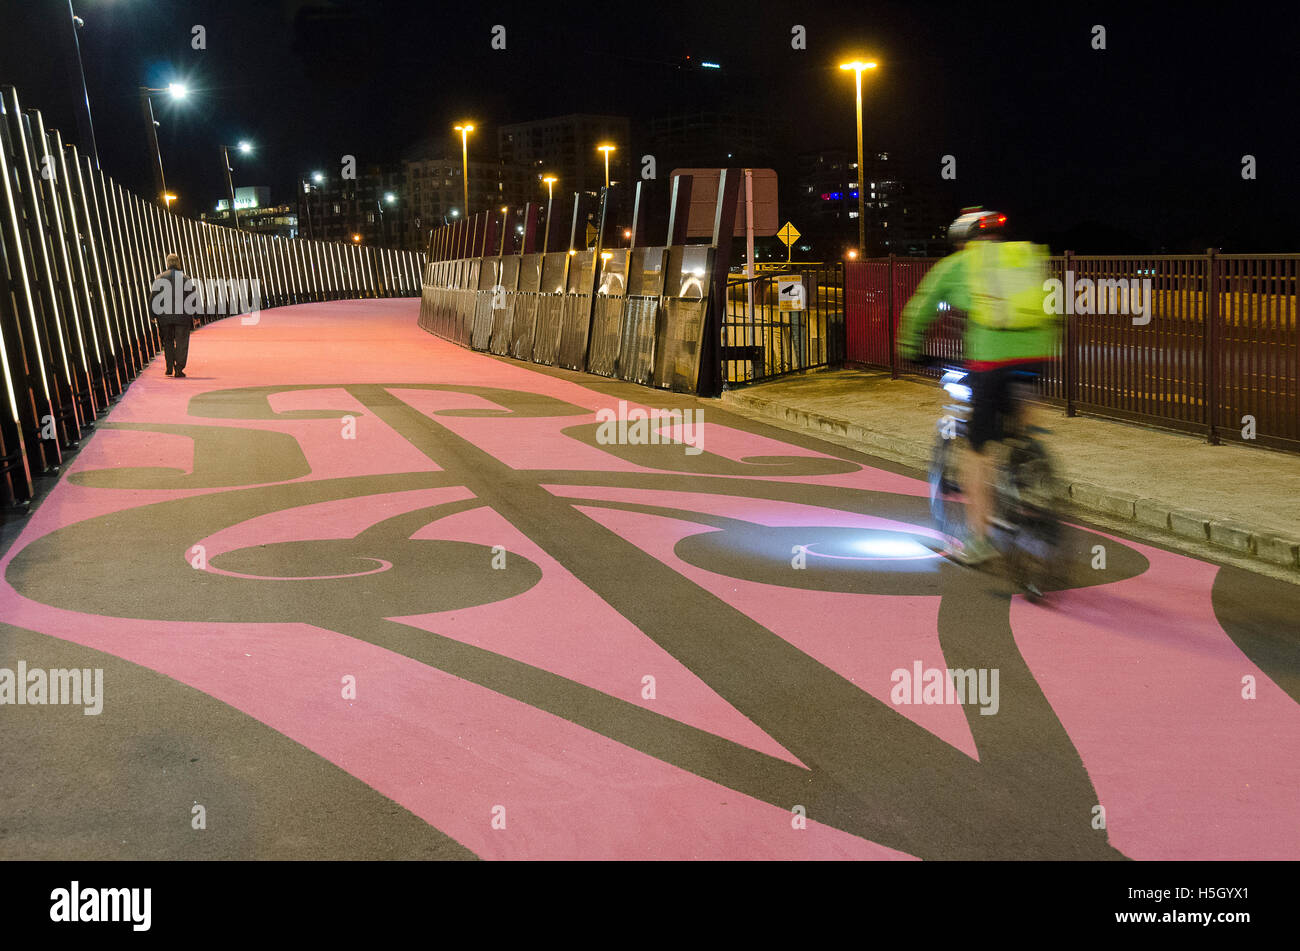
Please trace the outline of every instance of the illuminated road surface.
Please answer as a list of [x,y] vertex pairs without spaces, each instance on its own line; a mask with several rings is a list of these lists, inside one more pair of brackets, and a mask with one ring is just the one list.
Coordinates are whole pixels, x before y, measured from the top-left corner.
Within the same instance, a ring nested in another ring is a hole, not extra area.
[[[716,403],[469,352],[419,331],[413,301],[334,302],[266,311],[255,326],[228,319],[195,335],[187,380],[166,379],[157,360],[104,422],[5,556],[0,599],[0,666],[104,668],[102,713],[51,704],[0,707],[1,857],[78,858],[1108,858],[1171,859],[1300,858],[1300,717],[1296,637],[1300,588],[1077,526],[1068,535],[1075,557],[1068,588],[1033,606],[997,577],[960,568],[934,555],[923,481],[898,466],[728,414]],[[636,410],[703,410],[676,423],[638,423]]]

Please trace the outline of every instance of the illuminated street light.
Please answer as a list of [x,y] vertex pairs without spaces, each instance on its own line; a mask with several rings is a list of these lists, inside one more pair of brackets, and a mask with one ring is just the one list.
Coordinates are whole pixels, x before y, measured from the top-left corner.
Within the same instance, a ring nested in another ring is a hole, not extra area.
[[177,200],[177,196],[173,194],[165,194],[162,196],[169,210],[171,202]]
[[453,126],[455,131],[461,132],[462,138],[463,176],[464,194],[464,201],[466,216],[469,212],[468,183],[467,135],[475,130],[474,126],[467,122],[460,125]]
[[384,201],[390,205],[395,203],[397,199],[395,194],[391,192],[387,192],[384,196]]
[[610,152],[614,151],[615,146],[596,146],[595,151],[600,152],[604,152],[604,187],[610,187]]
[[166,202],[167,189],[157,131],[159,125],[154,114],[152,102],[152,94],[168,92],[173,99],[183,99],[189,90],[181,83],[171,83],[167,87],[157,88],[141,86],[139,88],[143,108],[156,161],[158,194]]
[[360,243],[362,240],[362,235],[358,233],[355,233],[351,236],[354,243]]
[[877,68],[877,62],[855,60],[840,65],[840,70],[854,70],[856,83],[856,122],[857,128],[859,227],[859,251],[865,255],[865,195],[864,178],[866,174],[863,147],[862,92],[862,74],[864,70]]
[[316,172],[311,175],[313,181],[317,184],[323,183],[324,179],[324,174],[320,172]]
[[552,224],[553,186],[558,180],[557,176],[549,175],[542,178],[543,182],[547,184],[548,190],[548,202],[544,235],[543,254],[547,253],[549,240],[549,234]]
[[[233,147],[222,144],[220,148],[223,158],[223,165],[227,179],[231,216],[233,225],[238,231],[239,227],[235,197],[229,151]],[[253,151],[253,146],[242,139],[235,148],[241,153],[248,154]]]

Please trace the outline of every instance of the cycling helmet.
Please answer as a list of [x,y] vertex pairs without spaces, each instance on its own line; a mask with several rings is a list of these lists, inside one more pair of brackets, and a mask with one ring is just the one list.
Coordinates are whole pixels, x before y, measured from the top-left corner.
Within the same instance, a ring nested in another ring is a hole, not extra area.
[[977,207],[963,209],[961,215],[949,226],[948,235],[950,242],[956,246],[971,240],[1001,237],[1007,220],[1006,216],[998,212]]

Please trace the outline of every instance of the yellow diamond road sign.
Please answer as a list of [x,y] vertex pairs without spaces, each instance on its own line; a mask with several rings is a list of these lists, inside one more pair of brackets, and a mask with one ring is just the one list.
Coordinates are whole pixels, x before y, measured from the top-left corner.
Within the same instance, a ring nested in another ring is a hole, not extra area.
[[792,245],[802,234],[794,227],[792,223],[788,222],[778,231],[777,236],[788,246]]

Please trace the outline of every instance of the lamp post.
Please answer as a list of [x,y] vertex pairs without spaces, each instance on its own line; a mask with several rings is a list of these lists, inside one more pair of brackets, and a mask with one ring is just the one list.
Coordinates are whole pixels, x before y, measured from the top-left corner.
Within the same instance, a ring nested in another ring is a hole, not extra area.
[[463,166],[464,206],[465,216],[469,216],[468,181],[467,138],[468,134],[474,131],[474,125],[467,123],[454,126],[455,131],[461,132],[462,136],[462,152]]
[[554,176],[547,176],[542,179],[547,184],[548,190],[548,202],[544,235],[543,254],[547,253],[549,240],[549,235],[552,225],[553,185],[559,180]]
[[504,256],[504,251],[505,241],[508,224],[508,206],[502,206],[501,210],[502,214],[501,239],[500,244],[499,256]]
[[324,173],[318,171],[312,173],[311,178],[317,197],[317,211],[315,223],[313,227],[313,238],[315,227],[320,227],[322,231],[322,239],[327,238],[327,232],[323,188],[325,177]]
[[597,150],[604,153],[605,179],[605,187],[608,188],[610,184],[609,171],[609,154],[617,148],[613,145],[609,144],[604,144],[597,147]]
[[[85,126],[83,130],[96,169],[100,168],[93,128],[93,124],[79,41],[78,30],[84,26],[84,21],[76,15],[72,4],[72,0],[68,0],[68,9],[73,33],[74,49],[76,53],[81,82],[81,96],[84,107],[84,116]],[[78,125],[82,124],[82,116],[78,114]]]
[[[233,185],[232,168],[230,164],[229,151],[231,147],[223,144],[220,148],[223,158],[223,164],[227,180],[231,215],[234,229],[239,230],[239,226],[235,198],[235,190]],[[235,147],[240,153],[247,154],[251,152],[253,147],[247,141],[241,141]]]
[[387,226],[387,220],[384,205],[394,205],[397,201],[397,197],[395,193],[391,192],[385,192],[383,196],[383,203],[377,203],[380,216],[381,228],[382,233],[381,238],[385,243],[386,246],[391,246],[392,242],[391,235]]
[[305,211],[307,239],[314,238],[314,231],[312,220],[310,205],[311,185],[307,179],[302,179],[300,183],[302,187],[300,202],[300,210]]
[[877,63],[856,60],[839,66],[843,70],[854,70],[856,82],[856,121],[858,168],[859,226],[859,252],[863,257],[866,253],[865,238],[865,180],[866,172],[863,147],[863,123],[862,74],[864,70],[877,68]]
[[157,131],[158,123],[155,117],[152,104],[152,94],[167,92],[176,100],[183,99],[188,93],[187,87],[179,83],[172,83],[163,88],[155,88],[140,86],[139,90],[149,131],[150,141],[155,155],[157,171],[157,187],[159,196],[166,202],[167,188]]

